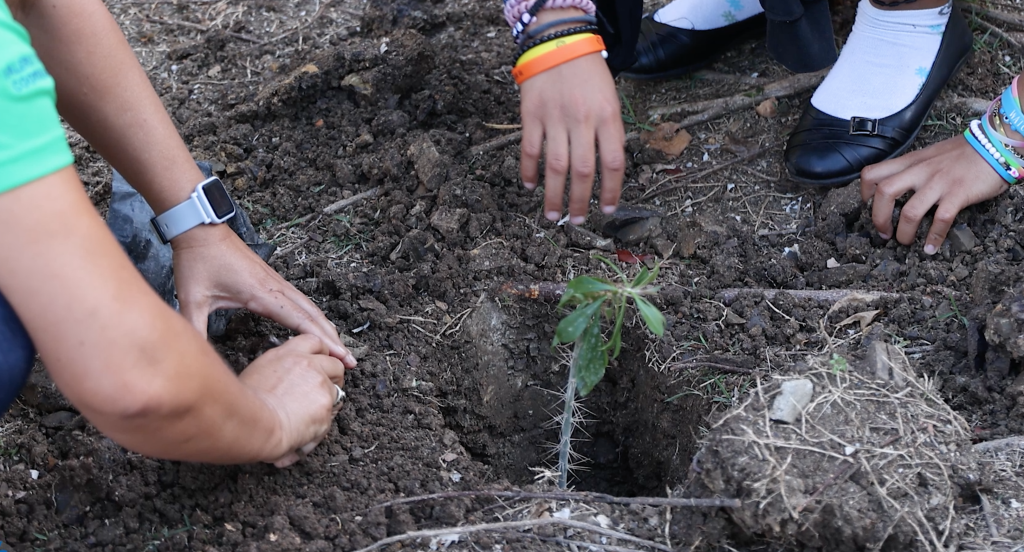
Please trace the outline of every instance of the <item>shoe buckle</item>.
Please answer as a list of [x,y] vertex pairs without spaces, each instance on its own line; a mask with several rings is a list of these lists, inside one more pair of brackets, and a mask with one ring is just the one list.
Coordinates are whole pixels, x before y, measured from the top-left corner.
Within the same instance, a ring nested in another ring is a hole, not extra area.
[[849,135],[866,135],[871,136],[877,134],[878,126],[878,119],[874,119],[863,117],[852,117],[850,120],[850,124]]

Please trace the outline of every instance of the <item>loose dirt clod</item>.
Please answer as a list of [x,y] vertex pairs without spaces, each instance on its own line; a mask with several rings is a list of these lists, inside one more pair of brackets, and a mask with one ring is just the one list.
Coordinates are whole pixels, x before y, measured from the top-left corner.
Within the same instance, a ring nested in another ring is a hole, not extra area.
[[[958,539],[963,529],[955,513],[958,497],[977,481],[977,459],[971,449],[967,424],[938,397],[929,380],[911,379],[903,391],[891,381],[880,381],[872,372],[818,358],[797,369],[797,373],[760,383],[745,402],[725,415],[711,431],[700,454],[700,472],[697,487],[713,493],[740,497],[745,506],[731,511],[729,517],[741,532],[793,546],[805,546],[840,552],[877,549],[939,552]],[[817,392],[800,419],[791,425],[772,424],[769,406],[782,388],[802,380],[811,380]]]

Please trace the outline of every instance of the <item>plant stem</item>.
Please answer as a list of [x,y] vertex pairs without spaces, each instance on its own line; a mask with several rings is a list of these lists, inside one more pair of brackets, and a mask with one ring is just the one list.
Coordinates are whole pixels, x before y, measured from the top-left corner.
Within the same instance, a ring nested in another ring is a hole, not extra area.
[[561,429],[558,447],[558,468],[559,474],[558,487],[564,491],[567,487],[567,482],[570,466],[571,437],[574,423],[573,418],[577,386],[576,375],[578,361],[582,338],[582,336],[574,342],[573,351],[569,367],[569,371],[563,397],[563,412],[561,418]]

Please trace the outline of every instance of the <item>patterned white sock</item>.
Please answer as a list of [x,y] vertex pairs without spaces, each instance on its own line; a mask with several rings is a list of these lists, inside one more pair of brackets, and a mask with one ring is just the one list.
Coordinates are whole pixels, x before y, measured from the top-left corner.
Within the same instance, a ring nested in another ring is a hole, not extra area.
[[839,119],[849,119],[853,117],[882,118],[902,110],[914,100],[927,78],[939,48],[952,6],[948,4],[935,9],[889,11],[876,8],[867,0],[860,1],[852,31],[833,68],[811,98],[811,103],[818,109]]
[[654,13],[653,19],[658,22],[679,28],[693,30],[707,30],[720,28],[752,17],[763,12],[759,0],[674,0]]

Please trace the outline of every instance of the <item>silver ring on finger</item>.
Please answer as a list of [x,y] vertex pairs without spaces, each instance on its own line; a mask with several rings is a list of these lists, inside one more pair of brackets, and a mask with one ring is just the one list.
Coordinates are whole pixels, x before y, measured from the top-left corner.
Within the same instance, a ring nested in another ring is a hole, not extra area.
[[334,384],[336,391],[336,395],[333,404],[335,406],[339,404],[346,396],[346,394],[342,388],[336,384]]

